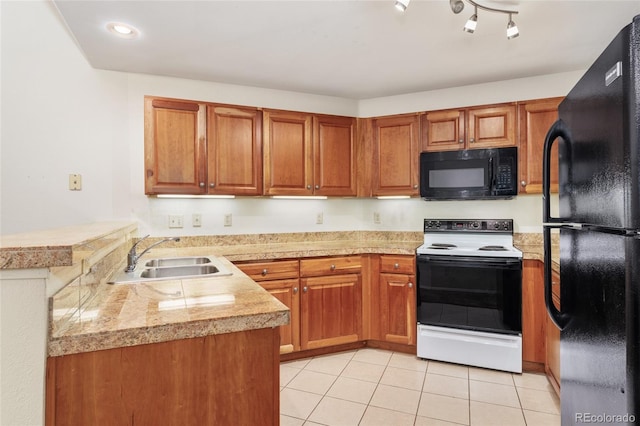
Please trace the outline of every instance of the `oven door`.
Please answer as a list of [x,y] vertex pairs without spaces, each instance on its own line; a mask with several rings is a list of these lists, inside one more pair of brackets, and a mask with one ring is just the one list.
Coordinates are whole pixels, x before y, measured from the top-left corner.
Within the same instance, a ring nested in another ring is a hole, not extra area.
[[418,283],[417,302],[417,319],[419,324],[509,334],[520,334],[522,330],[522,260],[517,258],[464,257],[460,256],[417,255],[417,279]]

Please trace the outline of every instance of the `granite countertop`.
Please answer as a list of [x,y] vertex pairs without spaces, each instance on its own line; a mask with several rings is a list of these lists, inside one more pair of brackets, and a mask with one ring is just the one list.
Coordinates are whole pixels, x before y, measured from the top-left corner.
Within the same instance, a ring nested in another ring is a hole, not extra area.
[[[47,355],[53,356],[153,343],[278,326],[289,323],[289,309],[223,257],[218,259],[233,272],[231,276],[177,280],[151,281],[126,284],[101,284],[93,297],[79,309],[73,310],[78,304],[77,291],[65,288],[53,298],[51,329]],[[57,317],[56,312],[64,313],[62,317]]]

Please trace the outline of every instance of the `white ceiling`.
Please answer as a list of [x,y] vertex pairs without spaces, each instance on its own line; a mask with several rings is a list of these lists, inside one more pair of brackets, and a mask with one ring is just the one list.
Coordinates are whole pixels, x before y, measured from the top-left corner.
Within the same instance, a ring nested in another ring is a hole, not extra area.
[[[617,33],[640,12],[640,0],[612,1],[476,0],[487,6],[519,10],[513,17],[520,31],[520,37],[506,40],[507,15],[479,11],[475,34],[464,33],[462,28],[474,9],[469,3],[459,15],[452,13],[448,0],[413,0],[404,14],[394,9],[394,0],[252,1],[148,1],[53,0],[91,65],[95,68],[178,77],[357,99],[365,99],[503,80],[586,69]],[[106,24],[111,21],[128,23],[139,29],[142,35],[136,40],[119,39],[107,32]]]

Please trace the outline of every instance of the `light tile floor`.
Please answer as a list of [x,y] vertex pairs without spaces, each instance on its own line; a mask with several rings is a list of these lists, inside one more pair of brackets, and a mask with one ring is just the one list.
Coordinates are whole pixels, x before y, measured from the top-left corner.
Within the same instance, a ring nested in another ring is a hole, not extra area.
[[545,375],[528,373],[516,374],[419,359],[412,355],[375,349],[366,348],[358,350],[281,363],[281,426],[320,425],[444,426],[448,425],[495,426],[560,426],[559,412],[560,404]]

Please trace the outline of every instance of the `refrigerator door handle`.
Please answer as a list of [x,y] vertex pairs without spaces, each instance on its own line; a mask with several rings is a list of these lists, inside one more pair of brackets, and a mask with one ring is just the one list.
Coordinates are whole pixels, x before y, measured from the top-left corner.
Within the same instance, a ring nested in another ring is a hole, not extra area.
[[562,137],[566,144],[571,144],[570,133],[568,128],[562,119],[558,119],[550,128],[545,138],[543,153],[543,223],[547,226],[553,226],[550,224],[561,224],[563,223],[562,219],[551,217],[550,210],[550,175],[551,153],[553,144],[557,139],[558,137]]
[[561,330],[565,328],[569,321],[569,316],[557,309],[553,303],[552,294],[552,270],[551,266],[552,262],[551,255],[551,228],[547,226],[543,227],[544,245],[544,286],[545,306],[550,317],[557,327]]

